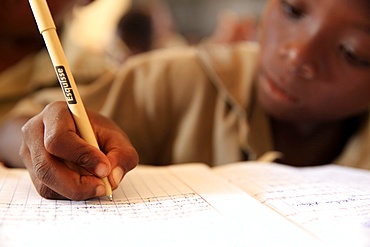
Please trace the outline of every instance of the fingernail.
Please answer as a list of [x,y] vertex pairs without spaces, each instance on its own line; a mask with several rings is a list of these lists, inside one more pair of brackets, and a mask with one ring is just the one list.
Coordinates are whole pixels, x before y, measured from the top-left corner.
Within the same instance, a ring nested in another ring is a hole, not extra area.
[[103,196],[105,194],[106,190],[104,185],[99,185],[96,189],[96,196]]
[[124,173],[122,169],[122,168],[117,166],[117,167],[113,169],[112,174],[113,179],[117,186],[120,183],[123,177]]
[[106,177],[108,172],[107,165],[103,163],[99,163],[96,168],[95,171],[96,175],[100,177]]

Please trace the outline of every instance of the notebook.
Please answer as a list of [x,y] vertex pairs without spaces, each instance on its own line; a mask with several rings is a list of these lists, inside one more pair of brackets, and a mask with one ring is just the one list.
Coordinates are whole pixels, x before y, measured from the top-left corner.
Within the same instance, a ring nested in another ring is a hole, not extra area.
[[27,171],[23,169],[10,169],[0,166],[0,246],[67,246],[100,246],[104,245],[125,246],[370,246],[370,171],[332,165],[304,168],[296,168],[273,163],[251,162],[241,162],[212,168],[202,164],[182,164],[166,166],[152,166],[140,165],[127,174],[117,190],[113,191],[113,202],[104,197],[84,201],[48,200],[39,196],[32,184]]

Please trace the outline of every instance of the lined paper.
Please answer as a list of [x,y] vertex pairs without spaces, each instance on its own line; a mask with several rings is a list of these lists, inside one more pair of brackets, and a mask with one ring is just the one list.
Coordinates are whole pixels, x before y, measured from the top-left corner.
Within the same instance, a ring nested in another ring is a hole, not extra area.
[[262,203],[273,209],[292,221],[317,235],[329,241],[344,245],[349,244],[353,246],[370,246],[370,172],[368,171],[332,165],[316,167],[297,168],[274,164],[260,164],[249,162],[215,169],[215,172],[242,189]]
[[65,200],[47,200],[39,196],[32,185],[26,170],[0,168],[0,238],[1,246],[20,246],[36,244],[39,246],[94,245],[92,246],[121,243],[125,246],[242,246],[265,246],[278,241],[286,246],[318,246],[317,239],[274,212],[240,190],[212,173],[207,166],[194,164],[167,167],[154,167],[140,166],[128,173],[119,187],[113,194],[113,201],[101,198],[78,202]]
[[203,198],[191,189],[183,184],[179,184],[175,177],[169,175],[163,172],[149,172],[137,174],[139,176],[128,176],[119,188],[114,194],[114,200],[111,202],[103,197],[86,201],[76,202],[65,200],[48,200],[40,197],[37,193],[32,185],[27,178],[27,174],[21,172],[18,178],[14,179],[14,173],[8,173],[8,177],[3,180],[0,197],[1,202],[0,217],[0,224],[11,224],[16,225],[25,222],[29,222],[40,223],[45,222],[57,224],[67,223],[72,220],[75,220],[88,223],[93,216],[95,220],[110,220],[128,222],[133,220],[142,221],[170,220],[185,217],[198,217],[198,213],[205,217],[209,217],[213,219],[222,218],[222,215]]

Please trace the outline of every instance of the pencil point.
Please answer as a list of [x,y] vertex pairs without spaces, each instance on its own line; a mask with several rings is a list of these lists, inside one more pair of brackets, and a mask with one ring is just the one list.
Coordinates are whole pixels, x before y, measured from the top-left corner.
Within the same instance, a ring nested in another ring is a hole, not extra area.
[[107,196],[110,201],[113,201],[113,196],[111,195],[109,195]]

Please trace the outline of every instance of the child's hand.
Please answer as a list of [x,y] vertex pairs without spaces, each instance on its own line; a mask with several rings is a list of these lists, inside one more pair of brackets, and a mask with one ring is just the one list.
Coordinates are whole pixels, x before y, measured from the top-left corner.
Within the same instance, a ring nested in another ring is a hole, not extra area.
[[71,114],[65,102],[55,102],[48,105],[42,112],[31,119],[23,126],[23,141],[20,153],[22,159],[29,172],[35,186],[40,195],[46,198],[53,199],[61,199],[82,200],[105,195],[105,187],[101,178],[108,177],[113,189],[116,189],[124,175],[138,164],[138,155],[128,139],[121,129],[110,120],[96,113],[89,113],[90,120],[100,147],[99,150],[85,142],[79,135]]

